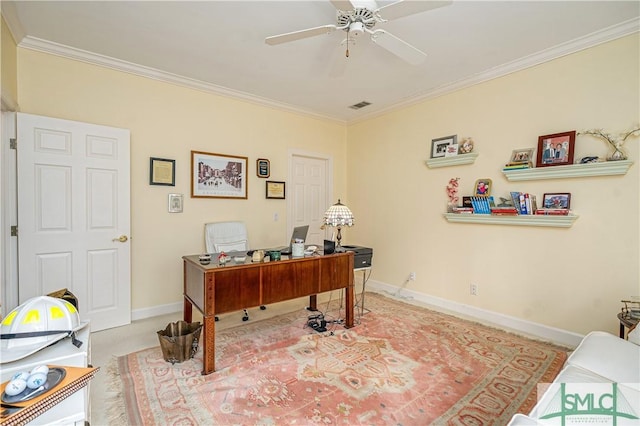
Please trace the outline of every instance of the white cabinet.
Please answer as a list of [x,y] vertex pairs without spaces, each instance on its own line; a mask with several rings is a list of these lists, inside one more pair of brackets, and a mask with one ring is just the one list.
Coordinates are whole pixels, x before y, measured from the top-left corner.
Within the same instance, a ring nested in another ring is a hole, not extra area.
[[[87,367],[90,362],[90,326],[88,325],[76,333],[76,337],[84,343],[78,348],[73,345],[70,338],[66,338],[25,358],[13,362],[0,364],[0,382],[5,383],[18,371],[29,371],[34,367],[41,364],[78,367]],[[32,425],[71,425],[82,426],[89,421],[89,386],[85,386],[27,424]]]

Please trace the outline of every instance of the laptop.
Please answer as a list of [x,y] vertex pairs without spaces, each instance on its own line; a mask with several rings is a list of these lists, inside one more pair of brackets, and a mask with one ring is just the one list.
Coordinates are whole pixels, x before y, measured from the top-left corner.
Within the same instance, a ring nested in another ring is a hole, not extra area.
[[[292,235],[288,246],[282,246],[269,248],[264,250],[265,252],[270,251],[280,251],[284,255],[290,255],[292,252],[292,244],[296,239],[300,239],[305,241],[308,233],[309,225],[305,225],[303,226],[295,227],[292,233]],[[247,253],[249,256],[253,254],[254,250],[249,250]]]
[[282,248],[281,253],[285,255],[290,255],[292,252],[292,244],[295,240],[299,240],[306,241],[307,233],[308,233],[309,225],[305,225],[303,226],[295,227],[292,233],[291,239],[289,241],[289,246]]

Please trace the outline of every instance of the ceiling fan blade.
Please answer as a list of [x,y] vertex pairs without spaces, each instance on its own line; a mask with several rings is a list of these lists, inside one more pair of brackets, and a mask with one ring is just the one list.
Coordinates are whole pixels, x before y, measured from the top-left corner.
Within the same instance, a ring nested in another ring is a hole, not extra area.
[[423,12],[448,5],[452,4],[452,0],[434,1],[430,1],[420,0],[422,1],[409,0],[411,1],[403,0],[398,1],[384,6],[376,10],[375,13],[384,20],[388,21],[406,16]]
[[354,9],[354,7],[351,2],[352,1],[346,0],[330,0],[333,5],[337,10],[348,11]]
[[311,37],[318,35],[331,33],[336,30],[337,27],[334,25],[323,25],[325,26],[316,27],[298,31],[267,37],[265,40],[265,43],[271,45],[275,45]]
[[372,41],[407,62],[413,65],[417,65],[423,62],[426,58],[426,54],[418,49],[384,30],[380,30],[380,29],[372,32],[371,37]]

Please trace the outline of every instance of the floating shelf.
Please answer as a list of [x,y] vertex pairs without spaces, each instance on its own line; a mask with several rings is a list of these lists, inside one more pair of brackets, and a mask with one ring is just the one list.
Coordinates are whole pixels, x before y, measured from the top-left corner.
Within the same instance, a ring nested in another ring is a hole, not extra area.
[[454,166],[461,165],[470,164],[474,163],[479,153],[473,153],[461,154],[455,156],[449,157],[432,158],[425,161],[425,164],[430,168],[434,168]]
[[467,214],[447,213],[443,215],[449,223],[467,223],[480,224],[503,225],[529,226],[556,227],[567,228],[572,226],[579,216],[571,214],[566,216],[558,215],[523,215],[511,216],[483,214]]
[[629,169],[633,164],[633,161],[627,160],[622,160],[618,161],[610,161],[582,164],[576,164],[560,166],[543,167],[515,170],[502,170],[508,181],[521,181],[532,180],[553,179],[583,177],[623,175],[627,173]]

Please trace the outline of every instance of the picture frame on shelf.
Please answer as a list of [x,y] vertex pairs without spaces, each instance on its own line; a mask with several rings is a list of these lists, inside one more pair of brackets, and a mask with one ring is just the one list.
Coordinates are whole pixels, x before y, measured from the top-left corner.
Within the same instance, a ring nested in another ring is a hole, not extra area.
[[571,193],[545,193],[543,196],[543,202],[542,207],[545,209],[563,209],[570,210]]
[[573,164],[576,132],[574,129],[573,131],[540,136],[538,139],[536,167],[544,167],[564,165],[568,165]]
[[532,161],[533,157],[533,153],[534,149],[532,148],[527,148],[525,149],[516,149],[512,151],[511,159],[508,163],[513,164],[527,163]]
[[286,186],[285,182],[277,181],[266,181],[266,199],[285,199],[286,195]]
[[191,198],[214,198],[247,199],[248,195],[247,168],[248,157],[196,151],[191,151]]
[[451,144],[447,146],[446,147],[445,157],[450,157],[457,156],[458,154],[458,148],[459,146],[456,142],[455,144]]
[[171,193],[173,194],[168,194],[168,212],[171,213],[182,213],[183,211],[183,194],[177,194]]
[[150,165],[149,184],[154,185],[175,186],[175,160],[154,157],[150,157]]
[[474,196],[489,196],[491,193],[492,184],[492,180],[488,178],[484,178],[476,180],[474,188]]
[[267,159],[260,158],[256,160],[256,173],[259,178],[266,178],[270,177],[270,161]]
[[[431,158],[442,158],[446,156],[447,151],[447,147],[451,145],[457,144],[457,135],[453,135],[434,139],[432,140],[431,151]],[[457,147],[456,150],[457,153]]]

